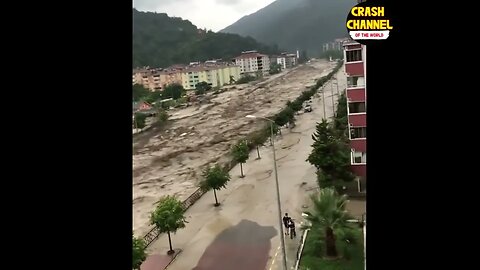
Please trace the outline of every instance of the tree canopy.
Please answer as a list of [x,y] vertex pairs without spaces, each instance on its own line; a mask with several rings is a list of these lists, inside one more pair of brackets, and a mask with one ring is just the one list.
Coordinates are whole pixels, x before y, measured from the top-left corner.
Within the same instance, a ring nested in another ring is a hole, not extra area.
[[145,251],[146,247],[145,243],[143,239],[139,239],[134,236],[132,238],[133,253],[132,251],[132,268],[135,269],[140,269],[141,264],[145,261],[147,255]]
[[210,31],[206,31],[198,28],[189,21],[176,17],[169,17],[166,13],[144,12],[133,9],[133,67],[149,66],[154,67],[167,67],[174,64],[187,64],[193,61],[203,61],[211,59],[220,59],[229,60],[238,55],[243,51],[254,50],[268,54],[277,54],[281,52],[275,47],[262,44],[250,37],[243,37],[237,34],[217,33]]
[[324,188],[320,190],[319,194],[315,194],[310,197],[313,203],[313,212],[309,211],[305,212],[306,218],[310,223],[302,228],[308,228],[324,234],[326,249],[326,257],[335,258],[339,256],[336,245],[336,239],[339,234],[346,234],[344,233],[352,228],[348,222],[348,220],[352,218],[346,209],[347,201],[347,195],[339,195],[333,188]]
[[151,214],[150,220],[151,224],[157,227],[160,233],[171,232],[176,232],[177,230],[185,227],[185,218],[184,214],[185,210],[183,209],[182,202],[173,196],[166,196],[160,199],[155,209]]
[[162,98],[164,99],[171,98],[175,100],[180,98],[183,94],[185,91],[185,90],[182,85],[181,85],[177,83],[173,83],[166,86],[162,93]]

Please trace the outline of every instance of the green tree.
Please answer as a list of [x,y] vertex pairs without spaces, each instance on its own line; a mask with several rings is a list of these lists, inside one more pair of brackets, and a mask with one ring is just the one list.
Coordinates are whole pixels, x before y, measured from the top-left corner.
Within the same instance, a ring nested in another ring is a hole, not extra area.
[[169,249],[168,254],[173,254],[174,252],[171,242],[171,238],[170,233],[175,233],[177,230],[185,227],[185,217],[184,215],[185,211],[181,202],[176,197],[172,196],[166,196],[160,199],[155,209],[151,214],[150,219],[151,225],[155,225],[159,232],[160,233],[167,233],[168,237],[170,250]]
[[198,95],[202,95],[204,94],[208,91],[212,89],[212,88],[207,82],[203,81],[201,82],[196,84],[196,89],[195,94]]
[[233,157],[236,162],[240,163],[241,172],[241,176],[242,178],[244,177],[242,164],[246,162],[248,160],[249,156],[249,151],[248,144],[244,141],[240,141],[232,147],[232,153]]
[[274,75],[272,74],[277,74],[281,72],[281,65],[277,63],[271,63],[270,65],[269,74]]
[[[249,141],[250,144],[256,147],[257,155],[257,159],[261,159],[259,151],[259,146],[263,145],[263,144],[265,141],[265,139],[268,135],[261,131],[256,131],[258,132],[255,132],[250,136]],[[270,134],[270,131],[268,131],[269,133],[267,134]]]
[[157,118],[159,122],[160,123],[164,123],[168,120],[169,116],[166,110],[162,109],[158,109],[157,112]]
[[248,82],[256,80],[256,77],[253,76],[248,74],[246,74],[241,77],[241,78],[236,81],[236,84],[241,84],[248,83]]
[[134,84],[132,87],[132,96],[134,101],[138,101],[146,97],[150,94],[150,91],[142,85],[138,84]]
[[140,113],[136,113],[134,117],[134,122],[135,128],[142,129],[145,127],[146,123],[146,114]]
[[292,109],[294,111],[300,111],[302,108],[302,101],[298,100],[293,101],[295,102],[288,101],[286,105]]
[[151,103],[152,103],[161,99],[162,95],[163,95],[161,91],[151,91],[144,99],[146,102]]
[[348,138],[348,133],[347,135],[348,127],[347,104],[347,100],[345,94],[346,93],[342,93],[339,98],[338,100],[337,111],[336,115],[334,119],[334,126],[335,128],[338,132],[339,136],[343,136],[347,138]]
[[162,93],[162,98],[164,99],[171,98],[175,100],[179,99],[183,94],[185,90],[184,90],[183,86],[177,83],[173,83],[165,87]]
[[193,59],[200,61],[204,61],[210,59],[230,59],[238,55],[243,51],[255,49],[266,54],[279,54],[278,48],[262,44],[250,37],[245,37],[235,34],[215,32],[209,31],[199,34],[198,28],[189,21],[180,18],[170,17],[164,13],[143,12],[133,9],[133,23],[134,27],[133,40],[133,67],[145,66],[158,67],[167,67],[174,64],[185,63],[189,63]]
[[132,236],[132,244],[133,248],[132,257],[132,268],[138,270],[139,270],[141,265],[145,260],[147,255],[145,251],[146,247],[145,242],[141,239],[137,239],[133,234]]
[[347,195],[339,195],[333,188],[322,188],[317,196],[312,194],[311,199],[313,203],[313,212],[306,211],[306,219],[311,223],[301,228],[304,229],[309,228],[309,229],[324,233],[326,256],[328,258],[338,258],[339,255],[336,244],[336,239],[337,235],[346,235],[346,231],[351,230],[348,220],[352,218],[346,210],[347,199]]
[[288,106],[280,112],[274,119],[276,124],[280,126],[284,126],[284,125],[292,120],[293,120],[295,112],[294,111],[291,107]]
[[213,167],[208,167],[204,170],[202,175],[204,178],[204,180],[200,182],[200,187],[203,191],[207,191],[213,188],[215,200],[215,207],[220,205],[217,198],[216,191],[226,187],[227,183],[230,179],[230,176],[227,170],[224,169],[218,164]]
[[354,177],[350,170],[350,148],[343,138],[338,138],[336,132],[328,123],[324,118],[321,123],[317,123],[316,128],[316,132],[311,136],[314,141],[312,145],[312,150],[307,159],[310,164],[314,165],[317,169],[322,171],[324,179],[322,181],[319,177],[319,182],[327,183],[324,181],[348,182],[353,181]]

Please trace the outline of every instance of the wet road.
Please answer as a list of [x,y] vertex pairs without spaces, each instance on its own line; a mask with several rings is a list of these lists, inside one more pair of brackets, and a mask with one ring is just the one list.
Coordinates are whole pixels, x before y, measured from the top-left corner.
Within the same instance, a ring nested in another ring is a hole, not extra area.
[[278,233],[275,228],[262,226],[255,222],[243,219],[240,223],[233,227],[226,229],[218,235],[215,239],[206,249],[194,270],[242,270],[246,269],[253,270],[265,270],[269,258],[269,254],[271,247],[271,239]]

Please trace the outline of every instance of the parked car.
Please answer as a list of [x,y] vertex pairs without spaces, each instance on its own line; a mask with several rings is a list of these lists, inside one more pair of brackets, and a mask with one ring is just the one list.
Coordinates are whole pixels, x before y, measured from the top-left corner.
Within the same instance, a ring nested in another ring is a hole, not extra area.
[[311,105],[306,105],[304,109],[305,114],[307,112],[312,112],[312,109]]

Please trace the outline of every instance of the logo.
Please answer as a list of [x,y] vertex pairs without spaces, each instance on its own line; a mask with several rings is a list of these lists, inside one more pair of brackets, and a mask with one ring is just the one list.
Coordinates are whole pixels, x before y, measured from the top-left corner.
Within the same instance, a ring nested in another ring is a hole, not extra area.
[[351,9],[347,17],[346,26],[351,38],[363,44],[366,44],[365,40],[386,40],[390,35],[391,30],[395,28],[387,15],[388,10],[385,6],[381,5],[375,1],[366,1],[358,4]]

